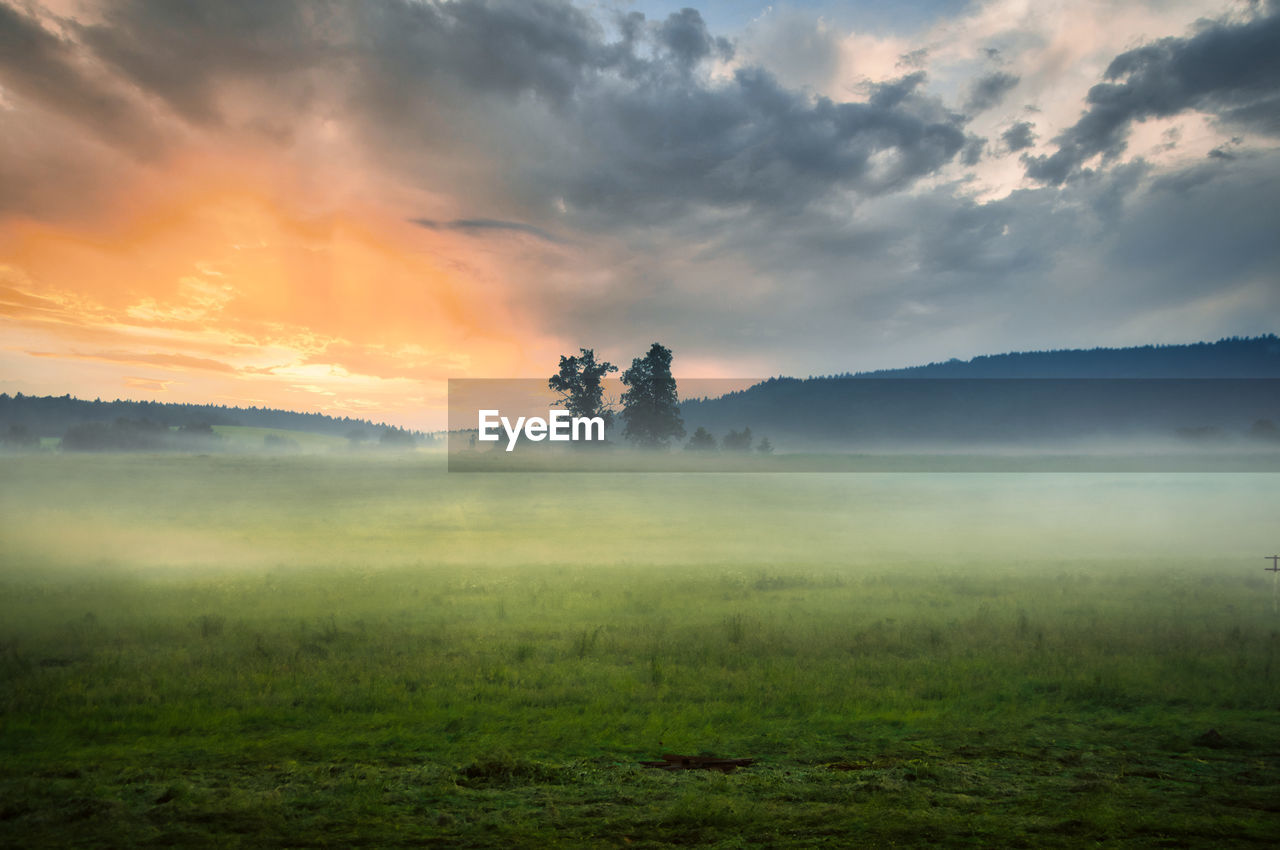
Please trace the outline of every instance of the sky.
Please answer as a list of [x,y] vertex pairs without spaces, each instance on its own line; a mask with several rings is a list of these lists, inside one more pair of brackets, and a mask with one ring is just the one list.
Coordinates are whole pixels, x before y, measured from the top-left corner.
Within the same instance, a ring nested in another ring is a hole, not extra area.
[[0,392],[269,406],[364,417],[417,428],[442,427],[447,378],[545,377],[581,345],[624,367],[657,340],[673,349],[676,376],[709,378],[843,373],[1018,350],[1187,342],[1276,332],[1280,323],[1280,1],[1038,2],[753,3],[359,0],[234,0],[186,5],[157,0],[0,0]]

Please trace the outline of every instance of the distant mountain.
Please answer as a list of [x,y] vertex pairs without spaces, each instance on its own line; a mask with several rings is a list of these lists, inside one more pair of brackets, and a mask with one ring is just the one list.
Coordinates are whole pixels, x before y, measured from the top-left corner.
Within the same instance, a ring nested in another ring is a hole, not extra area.
[[1249,339],[1233,338],[1211,343],[1130,348],[1011,353],[902,369],[801,379],[775,378],[717,399],[684,401],[680,407],[689,433],[702,426],[717,437],[749,426],[756,438],[767,437],[781,449],[843,449],[963,445],[1060,444],[1078,439],[1157,436],[1203,443],[1245,436],[1274,443],[1274,423],[1280,420],[1280,337],[1270,335]]
[[0,394],[0,436],[13,432],[24,433],[39,437],[62,437],[74,426],[96,423],[112,424],[123,420],[190,429],[194,426],[248,426],[296,431],[341,437],[362,431],[367,439],[376,439],[385,431],[419,437],[424,435],[368,420],[256,407],[243,408],[209,404],[203,405],[120,400],[106,402],[81,400],[68,395],[38,397],[19,394]]

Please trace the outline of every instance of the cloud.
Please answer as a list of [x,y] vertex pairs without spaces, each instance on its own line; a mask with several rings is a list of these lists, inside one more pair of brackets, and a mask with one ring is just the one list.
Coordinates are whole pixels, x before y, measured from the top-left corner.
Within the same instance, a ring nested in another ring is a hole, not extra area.
[[1054,139],[1057,149],[1053,154],[1025,158],[1027,175],[1037,180],[1058,186],[1078,173],[1091,158],[1101,155],[1103,163],[1116,160],[1125,150],[1131,124],[1147,119],[1172,116],[1192,109],[1209,113],[1228,125],[1271,136],[1280,134],[1280,5],[1273,5],[1256,18],[1240,23],[1219,22],[1205,23],[1195,35],[1184,38],[1165,38],[1118,55],[1104,72],[1104,81],[1090,89],[1087,100],[1089,107],[1077,122]]
[[343,65],[344,36],[340,34],[350,18],[341,4],[326,0],[310,2],[261,2],[257,0],[222,0],[213,4],[175,4],[151,0],[109,0],[94,6],[97,20],[72,26],[83,46],[100,62],[149,96],[160,100],[181,118],[196,125],[219,125],[226,121],[227,90],[234,85],[268,84],[271,91],[288,93],[294,113],[319,97],[314,87],[306,85],[318,67]]
[[901,54],[898,61],[899,66],[912,69],[922,69],[927,63],[929,50],[927,48],[918,48]]
[[970,137],[962,151],[960,159],[963,164],[967,166],[974,166],[980,162],[985,151],[987,140],[979,137]]
[[192,369],[231,373],[237,372],[236,368],[221,361],[184,355],[158,352],[103,351],[93,352],[78,352],[25,351],[28,356],[39,357],[88,360],[111,362],[144,364],[183,371]]
[[728,39],[714,39],[708,31],[700,13],[693,8],[686,8],[672,14],[656,28],[656,42],[668,51],[678,66],[689,69],[716,53],[723,59],[731,59],[734,51]]
[[[699,12],[688,8],[653,23],[636,14],[619,20],[620,38],[611,39],[597,20],[567,3],[537,0],[521,4],[385,2],[257,3],[243,0],[188,8],[144,0],[105,2],[99,21],[76,26],[83,50],[190,124],[214,128],[268,123],[338,106],[365,113],[362,122],[400,151],[414,138],[421,156],[445,157],[464,167],[478,157],[506,159],[482,193],[525,192],[527,204],[544,210],[561,198],[586,216],[665,216],[689,207],[811,203],[842,187],[869,193],[895,191],[954,159],[964,142],[963,119],[924,93],[921,73],[877,85],[867,101],[837,101],[787,88],[759,66],[739,65],[726,77],[712,76],[708,68],[733,56],[732,44],[709,33]],[[475,98],[503,98],[511,114],[483,116]],[[530,111],[525,95],[552,112]]]
[[154,156],[160,148],[158,133],[150,118],[114,86],[93,73],[73,41],[49,30],[41,21],[0,2],[0,79],[21,97],[42,105],[73,121],[83,124],[106,141],[138,157]]
[[738,66],[765,66],[788,88],[827,94],[834,81],[839,77],[841,58],[841,33],[826,22],[793,7],[775,7],[755,20],[735,40],[734,48]]
[[62,306],[54,300],[7,286],[0,286],[0,315],[36,317],[56,316],[61,312]]
[[629,218],[651,221],[687,214],[700,207],[724,209],[793,210],[821,200],[842,189],[872,195],[901,189],[952,161],[966,141],[961,118],[947,111],[937,100],[916,92],[923,77],[917,74],[874,87],[868,101],[840,103],[787,90],[767,71],[742,67],[724,84],[682,85],[660,77],[643,87],[613,88],[582,100],[581,123],[572,127],[573,148],[591,153],[562,162],[546,175],[571,207],[584,213],[584,225],[602,215],[612,224]]
[[560,243],[564,240],[539,227],[523,222],[479,218],[473,219],[459,219],[448,221],[441,221],[424,218],[411,218],[409,222],[426,229],[440,231],[454,230],[477,235],[490,231],[511,231],[527,234],[552,243]]
[[767,374],[788,350],[785,372],[804,374],[989,353],[993,348],[1031,350],[1092,344],[1140,344],[1268,332],[1280,307],[1273,270],[1280,267],[1280,249],[1270,232],[1280,213],[1280,152],[1219,164],[1218,160],[1161,173],[1142,163],[1121,167],[1065,187],[1028,188],[989,202],[958,199],[954,183],[877,199],[850,218],[837,208],[811,209],[785,220],[741,219],[732,231],[688,221],[685,240],[658,238],[611,258],[613,271],[606,285],[544,290],[530,306],[548,326],[585,344],[608,344],[607,355],[617,358],[641,349],[654,332],[683,357],[700,360],[718,357]]
[[166,392],[175,381],[135,376],[124,376],[124,385],[130,388],[139,389],[151,392]]
[[1008,93],[1019,83],[1020,79],[1018,75],[997,71],[985,75],[977,79],[972,86],[964,108],[971,112],[982,112],[1000,104]]
[[1034,131],[1034,126],[1033,122],[1021,121],[1013,124],[1000,135],[1009,151],[1016,152],[1033,146],[1037,137]]

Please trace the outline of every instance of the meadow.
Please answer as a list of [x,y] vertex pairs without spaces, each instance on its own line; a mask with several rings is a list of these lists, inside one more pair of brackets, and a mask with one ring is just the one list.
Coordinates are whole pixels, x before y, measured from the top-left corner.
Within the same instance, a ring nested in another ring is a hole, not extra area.
[[[1280,478],[1272,474],[894,473],[804,474],[447,473],[442,455],[331,452],[287,455],[33,455],[0,457],[0,846],[543,847],[1156,846],[1273,847],[1280,843],[1280,624],[1265,556],[1280,548],[1275,521]],[[756,758],[737,772],[659,771],[639,765],[666,752]]]

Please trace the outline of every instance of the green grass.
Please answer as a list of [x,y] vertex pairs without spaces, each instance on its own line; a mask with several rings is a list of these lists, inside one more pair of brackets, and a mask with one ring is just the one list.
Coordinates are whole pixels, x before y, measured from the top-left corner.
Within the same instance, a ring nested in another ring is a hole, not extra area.
[[[466,475],[442,473],[438,457],[47,456],[0,458],[0,844],[7,846],[858,846],[1275,846],[1280,839],[1280,629],[1261,555],[1271,553],[1276,484],[1269,475]],[[637,765],[666,751],[757,757],[757,764],[729,775],[657,772]]]

